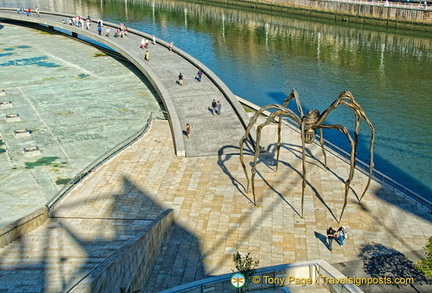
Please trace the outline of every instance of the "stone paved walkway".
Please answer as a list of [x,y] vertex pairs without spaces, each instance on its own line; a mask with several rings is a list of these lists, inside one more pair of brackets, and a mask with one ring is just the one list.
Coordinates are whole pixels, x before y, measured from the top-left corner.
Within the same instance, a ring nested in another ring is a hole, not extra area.
[[[41,227],[8,246],[0,250],[0,280],[8,280],[4,284],[28,282],[22,277],[33,271],[32,264],[46,263],[48,259],[62,266],[62,270],[56,269],[54,273],[46,267],[38,266],[47,281],[56,279],[56,285],[69,280],[59,272],[75,275],[86,270],[93,261],[90,257],[92,250],[123,238],[128,228],[122,224],[129,220],[144,221],[154,218],[167,208],[175,210],[175,224],[172,228],[144,292],[155,292],[208,276],[231,272],[234,266],[230,256],[236,251],[243,253],[250,252],[253,258],[260,261],[260,267],[304,260],[324,259],[332,263],[346,262],[359,259],[359,254],[367,244],[378,243],[401,253],[421,250],[432,233],[431,219],[427,212],[417,208],[377,182],[373,182],[362,203],[358,204],[354,192],[359,193],[367,177],[357,172],[353,182],[348,207],[342,222],[348,229],[350,236],[343,248],[334,243],[333,252],[329,251],[325,244],[325,229],[329,226],[339,226],[332,215],[338,216],[342,205],[343,183],[339,177],[345,178],[349,168],[345,163],[333,156],[328,157],[330,171],[324,172],[321,162],[321,149],[316,145],[311,146],[308,161],[308,185],[306,189],[305,219],[299,218],[301,185],[298,133],[287,127],[283,130],[284,142],[280,170],[276,173],[272,172],[271,159],[259,164],[257,207],[250,203],[251,195],[244,192],[245,177],[239,162],[239,151],[237,147],[222,148],[217,156],[185,158],[175,156],[170,128],[166,121],[154,121],[150,130],[146,135],[81,182],[54,210],[55,221],[67,221],[68,231],[86,231],[86,233],[73,233],[75,238],[75,251],[81,252],[82,262],[73,262],[63,256],[66,246],[60,251],[51,248],[53,244],[39,231],[49,229],[50,225]],[[275,126],[267,126],[263,146],[269,143],[274,146],[276,131]],[[112,234],[99,229],[89,229],[88,223],[97,223],[102,220],[107,220],[103,227]]]

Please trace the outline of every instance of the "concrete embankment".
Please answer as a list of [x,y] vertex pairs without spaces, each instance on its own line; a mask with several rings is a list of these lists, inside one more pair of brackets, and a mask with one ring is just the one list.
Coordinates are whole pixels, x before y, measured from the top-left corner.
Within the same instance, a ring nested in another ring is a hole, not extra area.
[[338,20],[345,22],[363,23],[388,27],[425,31],[432,32],[432,7],[425,8],[422,4],[404,4],[401,2],[389,2],[388,6],[384,1],[322,1],[300,0],[252,0],[248,1],[240,0],[205,0],[206,3],[212,2],[221,5],[244,7],[255,10],[281,14],[292,14],[324,18]]

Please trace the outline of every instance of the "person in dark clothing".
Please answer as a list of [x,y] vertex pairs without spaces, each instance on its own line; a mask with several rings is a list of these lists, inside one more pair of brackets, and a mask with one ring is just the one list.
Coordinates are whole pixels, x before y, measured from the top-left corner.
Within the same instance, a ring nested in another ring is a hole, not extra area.
[[332,244],[336,231],[331,227],[329,227],[326,232],[327,233],[328,241],[328,247],[331,252],[332,250]]

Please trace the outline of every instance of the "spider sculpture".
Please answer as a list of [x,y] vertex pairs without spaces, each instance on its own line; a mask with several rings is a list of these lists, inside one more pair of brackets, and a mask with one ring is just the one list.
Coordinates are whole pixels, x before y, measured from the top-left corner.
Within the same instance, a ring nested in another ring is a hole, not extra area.
[[[292,119],[299,125],[301,133],[302,151],[302,190],[301,215],[302,219],[304,215],[304,193],[306,185],[306,173],[305,144],[310,144],[314,142],[316,134],[316,130],[320,130],[320,143],[324,159],[324,165],[327,169],[327,163],[325,150],[324,146],[323,129],[336,129],[344,133],[349,141],[351,147],[350,160],[350,169],[348,178],[345,182],[344,203],[339,221],[341,220],[347,203],[347,199],[350,186],[354,173],[356,161],[356,149],[358,141],[358,133],[361,122],[364,118],[371,131],[369,175],[366,186],[359,200],[361,201],[369,186],[371,181],[374,163],[373,162],[373,147],[375,136],[375,131],[373,126],[361,107],[354,99],[353,95],[348,91],[343,91],[335,101],[321,114],[318,110],[310,111],[304,116],[297,92],[294,88],[289,96],[285,99],[282,106],[277,104],[271,104],[263,107],[253,115],[251,119],[244,135],[240,141],[240,160],[247,179],[247,191],[252,180],[252,190],[254,202],[256,205],[254,179],[255,180],[257,160],[260,153],[260,147],[261,133],[264,126],[268,125],[278,117],[278,135],[276,165],[276,172],[278,167],[281,142],[281,130],[283,117],[288,117]],[[257,126],[254,159],[251,171],[252,175],[250,181],[248,174],[244,160],[243,146],[258,118],[263,112],[270,109],[275,111],[268,116],[265,122]],[[346,127],[340,125],[323,124],[329,114],[341,104],[349,108],[354,112],[356,119],[354,134],[354,140]],[[287,108],[288,104],[294,98],[299,115]]]

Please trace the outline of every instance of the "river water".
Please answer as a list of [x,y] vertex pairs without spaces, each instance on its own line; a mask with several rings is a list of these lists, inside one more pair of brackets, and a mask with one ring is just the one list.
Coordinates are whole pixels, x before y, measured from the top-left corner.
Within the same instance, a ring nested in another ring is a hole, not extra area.
[[[376,130],[375,157],[376,169],[419,194],[432,200],[432,181],[429,166],[432,161],[431,149],[432,143],[431,113],[432,103],[432,34],[381,28],[345,23],[276,15],[261,14],[253,11],[216,7],[169,0],[150,1],[142,0],[123,1],[85,0],[79,1],[65,0],[59,1],[39,0],[39,9],[100,17],[113,22],[123,22],[130,27],[153,34],[162,39],[170,41],[202,62],[222,79],[234,93],[260,106],[272,103],[281,103],[294,87],[298,91],[304,110],[317,109],[322,112],[336,99],[341,91],[350,90],[366,112]],[[350,110],[339,107],[328,116],[327,123],[344,125],[353,130],[354,116]],[[366,126],[362,126],[357,157],[367,162],[370,131]],[[325,138],[348,151],[347,140],[333,129],[324,133]],[[28,1],[16,1],[0,0],[0,6],[26,6]]]

